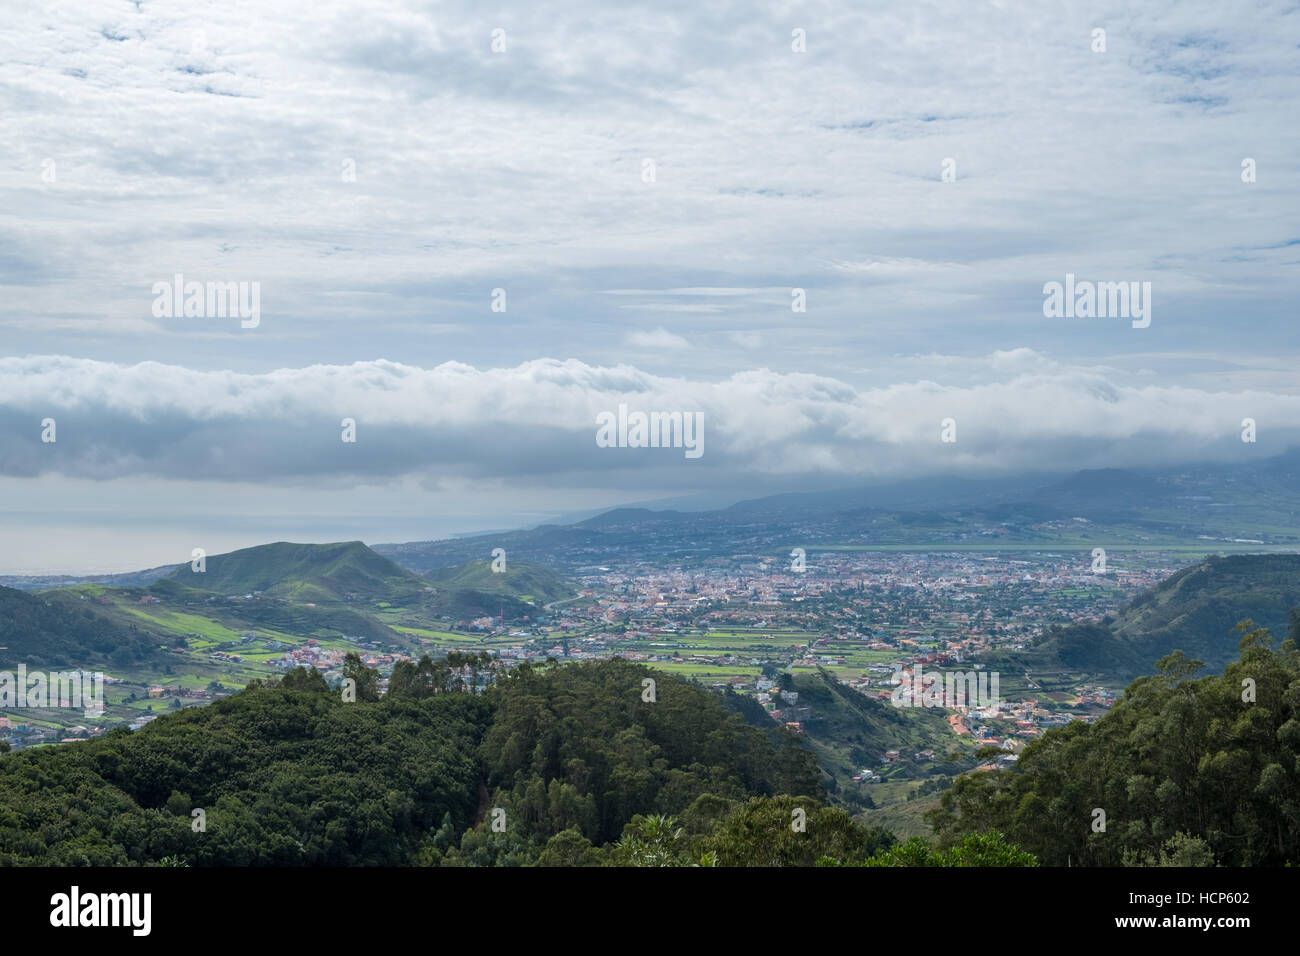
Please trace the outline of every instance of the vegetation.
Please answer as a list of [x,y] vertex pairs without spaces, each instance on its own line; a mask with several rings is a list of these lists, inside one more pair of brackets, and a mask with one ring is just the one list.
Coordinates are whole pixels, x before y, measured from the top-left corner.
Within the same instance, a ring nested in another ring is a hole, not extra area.
[[1052,731],[1026,748],[1013,771],[974,773],[960,777],[929,818],[944,845],[955,845],[970,833],[1000,831],[1046,865],[1179,865],[1278,866],[1300,862],[1300,616],[1293,615],[1290,636],[1274,651],[1268,631],[1243,621],[1238,658],[1221,675],[1192,679],[1201,664],[1178,651],[1160,660],[1158,673],[1134,681],[1112,711],[1092,725],[1077,721]]
[[331,544],[300,544],[280,542],[207,557],[204,572],[195,572],[189,564],[181,566],[168,577],[150,588],[167,587],[166,582],[223,595],[239,595],[261,592],[268,597],[303,602],[397,601],[417,597],[425,586],[419,578],[357,541]]
[[1072,670],[1127,679],[1149,673],[1159,659],[1179,649],[1217,673],[1235,657],[1235,643],[1225,639],[1239,620],[1249,617],[1275,633],[1286,629],[1290,610],[1300,605],[1300,554],[1262,554],[1213,557],[1183,570],[1131,600],[1112,617],[1101,623],[1050,629],[1031,651],[992,657],[988,664],[1011,672]]
[[914,837],[902,844],[886,847],[859,863],[843,863],[838,858],[824,857],[818,860],[818,865],[827,866],[854,865],[868,867],[1028,867],[1039,865],[1034,856],[1007,842],[1003,834],[994,831],[990,833],[972,833],[965,836],[957,845],[946,850],[935,849],[922,838]]
[[[378,699],[373,676],[353,654],[344,670],[356,683],[356,702],[348,703],[312,669],[296,669],[275,685],[258,683],[209,707],[172,712],[136,733],[116,729],[101,740],[0,756],[0,865],[659,865],[665,860],[710,865],[809,865],[825,854],[866,855],[893,839],[855,824],[844,810],[824,806],[813,756],[788,735],[771,735],[748,726],[709,691],[621,660],[516,670],[477,695],[471,669],[489,663],[478,654],[411,665],[398,687]],[[807,814],[805,831],[790,830],[795,807]],[[656,680],[655,700],[643,699],[645,679]]]
[[[881,753],[895,749],[908,756],[889,770],[888,779],[916,778],[932,770],[917,764],[911,756],[941,740],[956,750],[960,742],[954,742],[942,711],[923,708],[899,708],[886,701],[871,698],[842,684],[820,666],[816,671],[796,672],[788,677],[789,687],[798,693],[798,706],[810,708],[810,715],[801,720],[805,740],[828,775],[824,781],[827,790],[843,804],[855,810],[870,809],[874,805],[866,787],[852,780],[861,768],[878,766]],[[965,752],[956,770],[974,767],[974,747],[961,745]]]
[[492,562],[485,560],[473,560],[462,565],[437,569],[427,574],[427,579],[437,587],[440,593],[467,590],[513,597],[521,601],[531,601],[539,606],[573,596],[575,591],[572,585],[562,576],[543,566],[524,562],[508,562],[503,572],[492,571]]
[[31,594],[0,586],[0,646],[7,649],[6,658],[24,662],[31,669],[83,669],[111,665],[125,667],[156,658],[158,639],[146,629],[114,622],[95,612],[90,602],[65,594]]

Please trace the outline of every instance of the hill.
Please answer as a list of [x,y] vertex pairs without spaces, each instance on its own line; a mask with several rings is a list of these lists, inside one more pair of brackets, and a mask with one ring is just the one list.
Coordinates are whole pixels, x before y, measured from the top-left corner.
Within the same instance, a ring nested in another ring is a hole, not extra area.
[[1235,657],[1239,636],[1233,630],[1237,622],[1247,618],[1275,633],[1286,633],[1292,609],[1300,608],[1300,554],[1217,556],[1180,572],[1121,608],[1111,629],[1119,637],[1130,642],[1148,665],[1176,649],[1182,649],[1188,656],[1203,660],[1211,671],[1218,672]]
[[[1300,862],[1300,701],[1300,655],[1296,646],[1297,628],[1274,649],[1274,639],[1261,630],[1239,637],[1239,653],[1220,674],[1194,679],[1185,656],[1170,655],[1156,674],[1136,680],[1110,712],[1092,724],[1080,721],[1052,730],[1028,745],[1012,770],[964,774],[944,796],[929,820],[946,844],[970,834],[998,830],[1050,866],[1292,866]],[[1103,810],[1111,824],[1107,831],[1088,826]]]
[[300,544],[280,542],[207,557],[205,572],[195,572],[190,565],[183,565],[162,581],[223,595],[262,594],[268,597],[301,603],[342,603],[384,601],[396,603],[417,597],[426,586],[419,578],[357,541],[326,544]]
[[21,661],[32,669],[56,670],[101,668],[107,666],[126,667],[152,660],[161,641],[148,628],[116,622],[95,611],[91,603],[75,596],[58,593],[32,594],[0,586],[0,665],[0,669],[11,669]]
[[509,562],[504,572],[494,572],[490,561],[472,560],[460,565],[437,568],[427,573],[426,578],[434,589],[432,608],[435,614],[457,621],[468,621],[476,618],[504,616],[506,621],[517,621],[527,618],[535,619],[544,613],[545,604],[573,596],[575,588],[562,576],[542,566],[525,562]]
[[[611,660],[544,669],[521,666],[483,694],[442,692],[413,683],[408,692],[344,703],[316,671],[294,670],[277,686],[256,686],[206,707],[165,714],[139,732],[113,731],[101,740],[0,755],[0,865],[140,865],[171,858],[195,865],[587,865],[613,859],[616,842],[647,816],[691,812],[693,839],[718,831],[717,851],[727,863],[748,843],[761,852],[790,828],[790,809],[778,804],[764,833],[724,826],[739,807],[749,818],[780,793],[796,794],[811,818],[803,862],[810,866],[820,852],[863,853],[867,837],[840,810],[822,809],[813,758],[791,741],[778,742],[746,725],[709,691],[629,662]],[[658,693],[654,702],[643,699],[643,681],[653,673]],[[198,834],[191,827],[193,808],[204,808],[206,829]],[[506,830],[494,831],[495,807],[502,812]],[[816,841],[839,835],[820,850]]]
[[1153,671],[1157,660],[1178,649],[1189,657],[1201,660],[1211,672],[1218,672],[1235,657],[1240,634],[1235,631],[1236,623],[1247,618],[1275,633],[1286,633],[1292,610],[1300,607],[1300,554],[1215,556],[1183,570],[1127,603],[1112,617],[1100,623],[1059,628],[1046,633],[1040,643],[1028,652],[998,656],[1013,666],[1039,671],[1063,670],[1095,674],[1114,679],[1128,679]]
[[[976,765],[971,753],[963,753],[964,759],[955,764],[948,762],[949,753],[965,747],[945,723],[945,712],[924,708],[902,708],[861,694],[820,669],[815,672],[795,672],[787,682],[798,695],[796,708],[808,708],[809,712],[801,721],[805,741],[830,779],[824,782],[830,794],[851,808],[873,807],[872,787],[852,780],[863,769],[869,769],[889,781],[921,778],[934,773],[936,763],[953,773]],[[884,753],[899,750],[900,758],[887,767],[882,760]],[[934,749],[934,760],[916,761],[916,752]]]
[[439,593],[465,589],[487,593],[504,595],[541,606],[573,596],[577,592],[572,584],[563,576],[540,565],[525,563],[508,563],[505,572],[493,572],[490,561],[477,560],[461,565],[431,571],[425,577],[438,588]]

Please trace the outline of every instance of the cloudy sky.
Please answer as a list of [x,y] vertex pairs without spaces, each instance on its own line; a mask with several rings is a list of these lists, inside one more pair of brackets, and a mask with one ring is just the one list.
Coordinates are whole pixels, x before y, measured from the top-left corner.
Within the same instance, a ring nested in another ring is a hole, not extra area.
[[[692,3],[617,4],[349,3],[82,1],[7,10],[0,61],[0,572],[128,570],[275,539],[397,541],[530,524],[567,512],[689,494],[727,498],[922,474],[1154,464],[1241,456],[1240,419],[1258,420],[1260,454],[1300,444],[1300,269],[1300,7],[1286,2]],[[704,452],[597,447],[595,417],[618,408],[704,413]],[[1084,281],[1151,282],[1150,327],[1119,317],[1045,318],[1043,286],[1071,274]],[[231,316],[159,316],[155,285],[186,281],[258,284],[256,327]],[[957,442],[939,442],[942,418],[957,420]],[[341,442],[342,418],[356,420],[356,443]],[[56,441],[41,441],[45,418],[56,420]]]

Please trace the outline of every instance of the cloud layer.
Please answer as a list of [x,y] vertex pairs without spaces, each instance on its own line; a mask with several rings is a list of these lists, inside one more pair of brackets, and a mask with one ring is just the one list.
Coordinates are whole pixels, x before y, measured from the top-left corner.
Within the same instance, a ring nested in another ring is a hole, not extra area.
[[[666,2],[550,5],[417,0],[119,3],[71,0],[7,10],[0,46],[0,494],[7,503],[0,550],[52,564],[119,568],[124,557],[94,541],[142,542],[142,524],[189,523],[209,504],[212,536],[240,522],[245,544],[275,533],[396,539],[522,522],[531,515],[707,490],[731,496],[924,473],[1135,465],[1272,453],[1296,442],[1300,239],[1300,87],[1295,68],[1300,19],[1292,3],[1156,0],[1098,5],[923,0],[901,5]],[[704,413],[706,453],[596,447],[595,416],[624,402],[634,409]],[[1152,321],[1045,319],[1042,287],[1070,273],[1084,280],[1152,282]],[[191,280],[259,283],[261,320],[154,317],[154,284],[180,273]],[[61,544],[57,524],[76,512],[86,523],[129,520],[131,532],[85,530]],[[152,559],[135,550],[133,563],[169,561],[195,537],[187,526]],[[1257,419],[1259,444],[1237,440],[1243,417]],[[338,441],[343,417],[357,420],[357,443]],[[957,442],[939,442],[941,419],[957,419]],[[58,420],[58,442],[39,441],[45,417]]]
[[[0,420],[9,439],[0,455],[0,474],[108,479],[139,476],[194,480],[268,481],[343,478],[498,478],[528,484],[615,482],[627,472],[682,489],[732,485],[753,476],[849,479],[960,471],[990,473],[1242,456],[1242,418],[1255,419],[1261,443],[1276,454],[1300,437],[1300,396],[1266,391],[1214,392],[1177,386],[1135,383],[1104,368],[1061,365],[1029,350],[985,356],[983,379],[954,386],[922,380],[879,388],[859,388],[827,376],[756,369],[715,380],[660,376],[626,365],[599,368],[576,360],[536,360],[509,368],[480,369],[457,362],[426,368],[388,361],[284,369],[258,374],[200,371],[155,363],[124,365],[64,357],[0,358]],[[624,404],[630,411],[703,413],[706,454],[695,462],[672,448],[600,448],[595,441],[597,416]],[[941,422],[949,417],[956,422],[956,442],[941,442]],[[57,442],[41,442],[41,421],[55,419]],[[344,418],[356,422],[356,443],[342,441]]]

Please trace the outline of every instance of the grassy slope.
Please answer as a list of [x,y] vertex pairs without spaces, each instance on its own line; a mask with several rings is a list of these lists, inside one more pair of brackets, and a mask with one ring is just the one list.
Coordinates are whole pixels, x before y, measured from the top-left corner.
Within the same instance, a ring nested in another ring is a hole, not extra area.
[[498,615],[504,612],[508,619],[538,616],[545,604],[572,596],[575,592],[573,586],[558,574],[538,565],[507,562],[507,569],[500,573],[492,572],[490,561],[476,560],[459,566],[437,569],[426,576],[436,589],[435,606],[439,612],[456,619]]
[[1184,570],[1129,602],[1107,623],[1066,627],[1047,636],[1043,643],[1028,652],[990,656],[989,663],[1018,673],[1027,668],[1037,673],[1065,671],[1097,675],[1108,680],[1126,680],[1152,671],[1157,660],[1176,649],[1204,662],[1209,672],[1217,672],[1236,657],[1240,635],[1234,626],[1246,617],[1267,628],[1279,639],[1287,633],[1289,611],[1300,606],[1300,555],[1263,554],[1216,557]]
[[362,600],[402,601],[419,595],[425,586],[419,578],[358,542],[326,544],[297,544],[281,542],[208,557],[205,572],[197,573],[187,564],[163,580],[222,595],[239,595],[261,591],[266,596],[300,603],[317,602],[329,603]]

